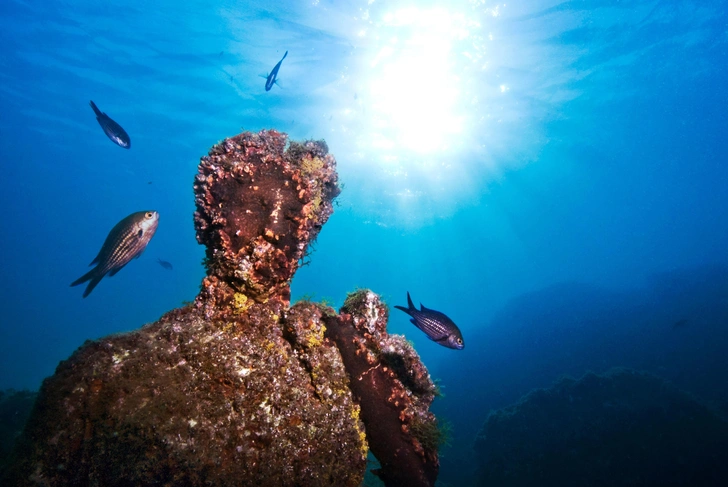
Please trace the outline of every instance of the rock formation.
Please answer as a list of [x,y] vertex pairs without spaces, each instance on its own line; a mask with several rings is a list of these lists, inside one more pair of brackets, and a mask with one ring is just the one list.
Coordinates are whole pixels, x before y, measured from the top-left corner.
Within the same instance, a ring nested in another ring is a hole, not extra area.
[[490,413],[475,443],[475,448],[480,464],[476,486],[632,486],[639,485],[710,486],[723,485],[728,475],[728,424],[693,397],[681,391],[658,377],[628,369],[613,369],[603,376],[590,373],[578,380],[564,378],[550,388],[534,390],[513,406]]
[[26,391],[18,391],[10,389],[8,390],[0,391],[0,479],[6,467],[6,463],[16,441],[22,432],[36,399],[37,393]]
[[247,132],[220,142],[201,161],[194,185],[197,210],[194,217],[198,241],[206,247],[207,274],[195,302],[133,332],[86,342],[43,383],[33,413],[17,446],[3,485],[84,486],[168,485],[181,486],[358,486],[363,478],[369,445],[382,464],[381,476],[387,485],[434,485],[438,467],[436,446],[425,440],[437,423],[428,408],[436,390],[415,351],[400,337],[386,335],[386,307],[371,291],[347,301],[341,315],[322,305],[304,301],[290,307],[290,281],[316,235],[333,211],[332,202],[339,192],[335,163],[324,142],[288,142],[285,135],[272,130],[255,134]]

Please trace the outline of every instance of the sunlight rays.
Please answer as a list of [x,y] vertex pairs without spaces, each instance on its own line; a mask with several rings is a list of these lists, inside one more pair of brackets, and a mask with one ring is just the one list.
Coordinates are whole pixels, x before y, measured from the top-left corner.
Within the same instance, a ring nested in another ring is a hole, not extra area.
[[459,108],[461,100],[460,81],[454,59],[454,42],[468,37],[469,23],[463,15],[455,14],[440,8],[425,10],[410,7],[385,14],[383,19],[377,27],[371,48],[372,55],[369,63],[368,88],[368,104],[372,110],[370,122],[372,131],[381,148],[396,146],[401,150],[432,154],[449,148],[448,136],[461,133],[464,128],[464,117]]

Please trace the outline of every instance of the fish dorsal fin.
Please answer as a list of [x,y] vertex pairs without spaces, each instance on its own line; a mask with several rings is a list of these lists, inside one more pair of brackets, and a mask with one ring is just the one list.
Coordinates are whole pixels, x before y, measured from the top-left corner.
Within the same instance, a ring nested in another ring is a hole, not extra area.
[[420,310],[423,311],[432,311],[432,310],[426,307],[421,303],[420,304]]

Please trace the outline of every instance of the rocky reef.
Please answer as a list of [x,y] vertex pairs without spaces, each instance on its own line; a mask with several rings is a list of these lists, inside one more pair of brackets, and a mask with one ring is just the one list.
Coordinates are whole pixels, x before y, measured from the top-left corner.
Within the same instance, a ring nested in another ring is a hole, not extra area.
[[324,305],[304,301],[290,306],[290,281],[313,240],[334,209],[332,203],[339,192],[334,159],[323,141],[288,142],[286,135],[272,130],[255,134],[247,132],[220,142],[201,161],[194,185],[196,208],[194,219],[198,241],[205,246],[207,274],[193,304],[166,313],[161,319],[136,331],[86,342],[42,384],[33,413],[14,451],[3,485],[41,486],[142,485],[207,486],[244,485],[269,486],[359,486],[363,479],[369,447],[382,464],[380,475],[386,485],[433,486],[438,472],[437,446],[427,440],[437,422],[428,409],[436,390],[418,356],[403,338],[386,335],[386,306],[370,290],[351,296],[339,314]]
[[517,404],[491,413],[474,444],[480,464],[477,485],[522,486],[630,486],[641,485],[708,486],[722,485],[728,477],[728,423],[693,398],[658,377],[628,369],[614,369],[605,375],[587,374],[579,380],[564,378],[549,389],[538,389],[528,394]]
[[2,477],[2,473],[5,469],[8,458],[17,439],[20,435],[30,414],[37,395],[37,393],[28,391],[18,391],[10,389],[8,390],[0,391],[0,478]]

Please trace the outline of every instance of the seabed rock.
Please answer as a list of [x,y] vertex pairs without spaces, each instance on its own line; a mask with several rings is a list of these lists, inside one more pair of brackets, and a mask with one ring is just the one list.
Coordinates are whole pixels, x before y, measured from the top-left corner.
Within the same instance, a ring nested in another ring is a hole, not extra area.
[[28,417],[36,400],[37,393],[28,391],[18,391],[11,389],[0,391],[0,478],[2,478],[2,472],[5,470],[7,461],[17,439],[22,432]]
[[256,134],[247,132],[220,142],[201,160],[194,186],[197,210],[194,217],[198,241],[206,246],[207,275],[194,303],[167,313],[159,320],[136,331],[86,342],[45,381],[1,485],[38,486],[133,486],[150,485],[189,486],[359,486],[363,479],[369,446],[382,464],[380,475],[387,485],[433,485],[438,471],[437,448],[422,442],[409,428],[435,425],[435,418],[428,410],[436,389],[418,356],[401,337],[386,335],[386,307],[375,294],[365,290],[358,300],[348,300],[340,315],[323,305],[303,301],[290,308],[290,281],[310,244],[333,211],[332,201],[339,193],[334,159],[322,141],[288,142],[286,135],[272,130]]
[[628,369],[613,369],[604,375],[589,373],[578,380],[564,378],[550,388],[532,391],[515,405],[490,413],[475,443],[475,448],[480,464],[476,485],[513,487],[540,486],[576,487],[581,486],[609,487],[618,486],[724,486],[728,475],[728,423],[692,397],[657,377]]

